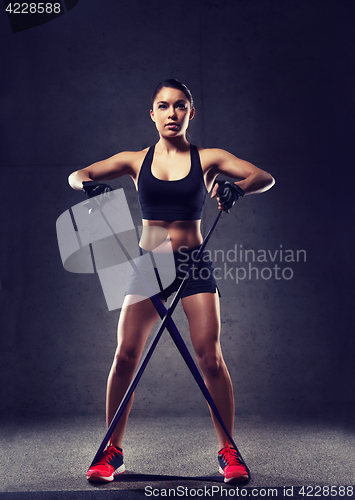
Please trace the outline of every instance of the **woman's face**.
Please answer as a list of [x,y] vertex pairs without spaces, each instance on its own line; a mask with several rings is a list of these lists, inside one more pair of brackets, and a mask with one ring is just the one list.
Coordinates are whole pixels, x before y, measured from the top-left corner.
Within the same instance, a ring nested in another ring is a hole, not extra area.
[[157,95],[153,104],[153,108],[150,112],[152,120],[153,120],[160,135],[166,137],[175,137],[185,135],[189,122],[194,117],[194,108],[191,108],[189,101],[183,92],[177,89],[165,87],[163,87]]

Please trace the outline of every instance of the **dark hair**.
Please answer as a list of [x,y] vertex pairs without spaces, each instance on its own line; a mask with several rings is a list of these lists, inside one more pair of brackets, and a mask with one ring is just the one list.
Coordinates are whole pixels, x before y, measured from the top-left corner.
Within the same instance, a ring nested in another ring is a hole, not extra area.
[[187,98],[190,104],[191,108],[193,107],[193,99],[192,95],[190,91],[185,84],[175,79],[168,79],[158,84],[153,93],[151,99],[151,103],[152,109],[156,97],[160,90],[165,87],[169,88],[173,88],[179,90],[183,92]]

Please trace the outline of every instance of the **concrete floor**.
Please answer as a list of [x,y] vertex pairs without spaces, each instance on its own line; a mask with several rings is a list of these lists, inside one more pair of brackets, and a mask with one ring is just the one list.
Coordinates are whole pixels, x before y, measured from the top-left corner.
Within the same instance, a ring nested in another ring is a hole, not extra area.
[[[217,450],[214,432],[209,416],[195,417],[178,417],[164,416],[147,418],[132,414],[127,431],[124,448],[126,473],[119,476],[113,483],[94,485],[86,481],[85,474],[105,432],[102,419],[90,417],[70,418],[54,421],[25,421],[3,423],[0,427],[1,461],[0,498],[12,500],[23,499],[29,500],[44,499],[58,500],[73,499],[129,499],[167,496],[169,490],[175,489],[176,496],[197,496],[210,497],[209,492],[215,498],[237,496],[236,485],[228,486],[220,481],[224,479],[218,473],[216,454]],[[277,498],[305,498],[300,492],[300,487],[308,485],[312,496],[320,498],[316,486],[346,486],[355,484],[355,431],[349,425],[316,419],[296,420],[254,417],[237,417],[235,428],[235,439],[242,454],[251,471],[252,477],[250,483],[238,486],[247,490],[245,494],[254,498],[276,496],[269,488],[277,488]],[[340,498],[355,498],[350,489],[345,496],[338,488],[332,493],[338,493]],[[284,494],[284,487],[292,488],[288,495]]]

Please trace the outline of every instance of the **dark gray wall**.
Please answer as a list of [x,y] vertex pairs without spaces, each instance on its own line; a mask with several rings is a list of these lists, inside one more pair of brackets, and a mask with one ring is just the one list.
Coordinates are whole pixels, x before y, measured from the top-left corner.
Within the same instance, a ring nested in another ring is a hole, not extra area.
[[[1,103],[1,269],[1,414],[9,416],[26,412],[38,415],[103,412],[105,383],[115,346],[115,333],[119,311],[108,312],[97,276],[72,274],[62,268],[54,224],[61,213],[82,200],[82,195],[68,188],[68,173],[122,150],[136,150],[153,143],[157,136],[149,115],[149,97],[154,86],[165,77],[176,77],[187,83],[195,96],[197,113],[191,127],[192,141],[202,146],[223,148],[273,173],[278,184],[268,193],[243,199],[228,217],[224,215],[208,247],[212,250],[241,248],[259,250],[306,250],[306,262],[269,261],[252,263],[259,270],[237,284],[228,275],[219,282],[222,298],[222,343],[235,388],[237,413],[322,414],[332,411],[345,415],[354,406],[353,263],[353,173],[352,146],[354,134],[354,1],[203,0],[199,2],[81,1],[73,10],[56,20],[13,35],[5,15],[0,15],[2,84]],[[163,337],[137,391],[135,409],[148,415],[160,412],[207,412],[204,402],[167,334]],[[111,182],[113,187],[124,187],[135,223],[140,224],[137,198],[130,178]],[[292,279],[264,279],[273,266],[292,268]],[[215,203],[209,200],[204,215],[203,230],[208,228],[216,213]],[[187,322],[180,307],[174,315],[184,337],[188,340]],[[228,262],[228,269],[238,267],[248,269],[248,263]],[[219,257],[214,265],[224,266]]]

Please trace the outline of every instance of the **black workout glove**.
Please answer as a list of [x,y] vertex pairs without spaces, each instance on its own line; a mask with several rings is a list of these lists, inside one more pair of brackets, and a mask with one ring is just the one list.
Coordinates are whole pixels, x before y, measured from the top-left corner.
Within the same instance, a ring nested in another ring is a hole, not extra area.
[[91,198],[98,195],[105,194],[104,195],[112,190],[110,186],[106,184],[97,182],[95,181],[85,181],[83,182],[82,183],[84,192],[88,198]]
[[223,205],[223,208],[226,213],[229,213],[230,208],[234,205],[239,198],[244,196],[244,190],[237,185],[228,181],[216,180],[213,185],[218,184],[217,195],[221,204]]
[[82,183],[84,192],[88,198],[95,198],[94,200],[90,200],[85,203],[85,207],[89,210],[89,213],[103,207],[114,195],[110,186],[104,183],[100,183],[95,181],[85,181]]

